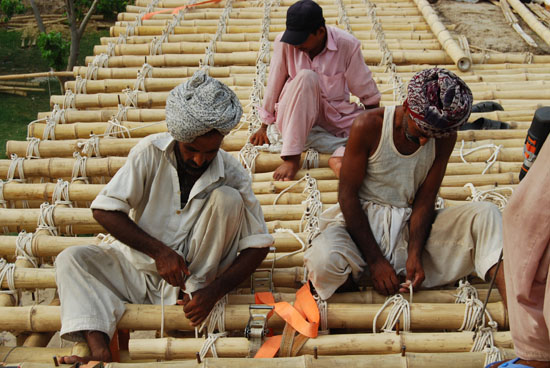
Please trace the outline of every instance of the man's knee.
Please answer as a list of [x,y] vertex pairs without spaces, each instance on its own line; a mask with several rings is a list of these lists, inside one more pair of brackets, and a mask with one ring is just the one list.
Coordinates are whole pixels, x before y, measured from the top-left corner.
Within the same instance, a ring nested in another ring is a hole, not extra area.
[[244,205],[242,197],[239,192],[235,189],[228,186],[222,186],[213,190],[210,195],[209,202],[220,211],[225,212],[229,212],[233,213],[242,211]]
[[317,73],[315,71],[307,69],[301,69],[297,74],[294,80],[295,81],[305,87],[306,86],[319,86],[319,77]]

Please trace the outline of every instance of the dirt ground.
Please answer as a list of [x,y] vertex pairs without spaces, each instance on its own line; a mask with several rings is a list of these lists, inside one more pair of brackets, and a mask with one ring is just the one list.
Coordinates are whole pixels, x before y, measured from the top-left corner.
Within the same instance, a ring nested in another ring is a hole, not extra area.
[[[535,40],[539,47],[535,48],[528,45],[512,27],[506,21],[500,6],[487,1],[481,1],[474,4],[453,0],[440,0],[433,7],[438,13],[442,21],[446,26],[455,25],[454,33],[465,35],[470,45],[479,48],[501,52],[530,52],[534,54],[550,54],[550,47],[519,18],[519,24],[524,31]],[[480,52],[473,48],[472,48],[472,51]]]

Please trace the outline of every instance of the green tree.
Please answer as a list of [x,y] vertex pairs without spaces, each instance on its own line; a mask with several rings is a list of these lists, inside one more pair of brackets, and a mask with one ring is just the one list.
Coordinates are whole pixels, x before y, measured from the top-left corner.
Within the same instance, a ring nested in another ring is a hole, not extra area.
[[20,14],[24,13],[26,9],[21,0],[0,0],[0,10],[2,14],[2,21],[5,22],[9,21],[14,14]]
[[67,63],[67,56],[69,52],[69,42],[64,40],[60,32],[50,32],[48,33],[41,33],[38,38],[37,43],[43,59],[47,61],[48,65],[56,70],[62,70]]

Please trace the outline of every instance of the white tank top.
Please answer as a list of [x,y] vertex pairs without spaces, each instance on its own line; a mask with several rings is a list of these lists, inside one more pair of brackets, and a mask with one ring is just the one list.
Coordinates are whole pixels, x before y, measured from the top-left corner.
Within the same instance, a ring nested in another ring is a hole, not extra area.
[[382,131],[379,145],[374,153],[368,160],[366,175],[359,191],[359,198],[383,205],[390,205],[396,207],[411,207],[418,189],[425,179],[435,159],[435,139],[430,139],[426,144],[410,155],[403,155],[396,149],[393,138],[395,105],[385,107]]

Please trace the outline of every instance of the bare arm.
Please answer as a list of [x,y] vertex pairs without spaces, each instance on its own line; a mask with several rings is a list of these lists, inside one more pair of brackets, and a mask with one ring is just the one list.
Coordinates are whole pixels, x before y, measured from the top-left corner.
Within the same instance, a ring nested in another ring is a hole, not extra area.
[[192,293],[193,297],[191,300],[186,296],[182,302],[186,316],[190,320],[192,325],[196,326],[204,321],[217,301],[244,281],[252,274],[261,263],[269,251],[269,247],[263,248],[248,248],[243,250],[228,269],[208,286]]
[[130,219],[126,213],[119,211],[109,211],[93,209],[93,217],[99,223],[113,236],[125,244],[149,256],[154,259],[158,271],[162,278],[172,285],[185,289],[184,280],[184,274],[189,275],[184,259],[176,252],[157,239],[151,236],[141,229],[135,222]]
[[447,164],[455,144],[456,140],[456,133],[446,138],[436,139],[436,151],[434,163],[430,169],[425,180],[416,192],[410,220],[408,253],[407,266],[407,280],[411,280],[414,288],[419,287],[424,279],[424,273],[421,262],[423,250],[433,222],[435,213],[434,205],[436,197],[445,173]]
[[347,229],[351,237],[359,249],[368,266],[371,273],[375,289],[384,294],[393,294],[397,291],[399,283],[394,269],[384,257],[374,237],[367,217],[362,208],[358,194],[366,173],[368,158],[375,151],[380,139],[382,124],[383,109],[377,109],[360,115],[355,121],[351,130],[342,165],[339,189],[339,203],[346,222]]

